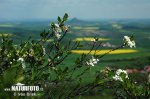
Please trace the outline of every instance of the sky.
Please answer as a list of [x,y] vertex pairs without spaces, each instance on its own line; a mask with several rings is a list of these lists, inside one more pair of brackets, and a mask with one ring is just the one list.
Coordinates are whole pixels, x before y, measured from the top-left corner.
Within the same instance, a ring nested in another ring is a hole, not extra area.
[[0,0],[0,20],[23,20],[50,19],[54,19],[58,17],[56,16],[63,16],[64,13],[68,13],[70,17],[71,18],[78,17],[76,18],[85,19],[122,19],[126,18],[131,19],[139,19],[150,18],[150,0]]

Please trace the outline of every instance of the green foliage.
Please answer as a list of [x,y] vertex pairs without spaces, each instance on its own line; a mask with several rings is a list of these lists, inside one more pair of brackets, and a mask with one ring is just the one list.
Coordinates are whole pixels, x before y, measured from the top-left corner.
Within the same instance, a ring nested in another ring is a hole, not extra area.
[[68,14],[66,12],[63,18],[63,22],[67,21],[68,17]]

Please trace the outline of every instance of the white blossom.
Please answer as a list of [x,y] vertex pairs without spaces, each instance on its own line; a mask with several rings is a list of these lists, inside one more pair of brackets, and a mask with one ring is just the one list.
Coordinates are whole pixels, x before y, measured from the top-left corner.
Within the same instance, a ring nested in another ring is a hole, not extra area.
[[124,44],[130,47],[130,48],[135,47],[136,47],[135,42],[134,40],[131,40],[129,36],[124,36],[123,40],[126,42]]
[[127,71],[120,69],[119,68],[116,72],[115,76],[113,76],[113,78],[114,80],[123,82],[123,80],[122,76],[124,75],[124,78],[129,79],[127,72]]
[[55,33],[55,35],[59,40],[61,38],[61,34],[59,33]]
[[61,26],[60,28],[59,24],[55,24],[55,30],[54,28],[55,35],[59,40],[62,35],[60,34],[62,31]]
[[46,51],[44,47],[42,47],[43,49],[43,55],[47,54],[46,53]]
[[25,68],[26,67],[25,62],[23,58],[19,58],[18,61],[20,61],[22,65],[22,68]]
[[17,59],[22,62],[25,60],[22,58]]
[[60,24],[55,24],[55,28],[56,26],[58,29],[59,25]]
[[12,64],[11,60],[10,63],[11,64]]
[[123,82],[123,80],[120,76],[117,75],[113,76],[113,78],[114,80]]
[[86,63],[87,65],[92,66],[93,66],[98,63],[99,59],[97,59],[92,56],[92,58],[88,61]]
[[60,26],[58,25],[60,24],[55,24],[55,33],[59,33],[63,31],[62,30]]

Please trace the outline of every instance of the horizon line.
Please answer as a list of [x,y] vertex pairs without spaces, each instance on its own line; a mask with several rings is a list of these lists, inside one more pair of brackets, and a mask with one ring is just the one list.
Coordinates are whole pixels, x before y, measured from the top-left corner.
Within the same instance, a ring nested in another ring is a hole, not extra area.
[[[83,21],[97,21],[110,20],[137,20],[135,21],[140,20],[150,20],[150,18],[83,18],[85,19],[81,18],[73,17],[74,18],[69,18],[68,21],[73,19],[77,19]],[[51,19],[45,18],[40,18],[36,19],[3,19],[1,20],[0,18],[0,22],[30,22],[34,21],[38,22],[39,21],[57,21],[57,18],[49,18]]]

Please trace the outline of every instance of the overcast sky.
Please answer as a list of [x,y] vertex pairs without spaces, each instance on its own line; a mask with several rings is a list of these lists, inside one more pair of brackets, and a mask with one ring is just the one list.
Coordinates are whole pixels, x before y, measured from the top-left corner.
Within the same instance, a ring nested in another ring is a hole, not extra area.
[[57,18],[58,14],[60,16],[62,16],[65,12],[69,14],[70,18],[76,17],[78,18],[85,19],[89,19],[108,18],[150,18],[150,0],[0,0],[0,20],[15,20],[42,19],[52,19]]

